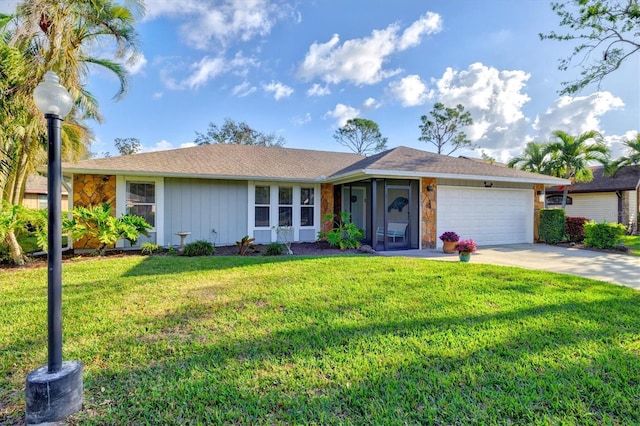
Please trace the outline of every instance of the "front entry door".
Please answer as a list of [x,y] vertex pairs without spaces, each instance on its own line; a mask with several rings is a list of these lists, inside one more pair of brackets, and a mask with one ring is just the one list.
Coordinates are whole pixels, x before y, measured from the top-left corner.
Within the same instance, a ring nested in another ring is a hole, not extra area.
[[386,229],[377,229],[378,241],[382,240],[386,242],[385,249],[406,249],[410,247],[410,230],[411,192],[409,186],[401,186],[387,185],[385,193],[385,215]]
[[366,225],[366,210],[365,206],[366,202],[366,192],[365,188],[359,187],[351,187],[345,186],[343,189],[342,205],[344,211],[351,213],[351,222],[355,224],[359,229],[363,230],[365,240],[367,238]]

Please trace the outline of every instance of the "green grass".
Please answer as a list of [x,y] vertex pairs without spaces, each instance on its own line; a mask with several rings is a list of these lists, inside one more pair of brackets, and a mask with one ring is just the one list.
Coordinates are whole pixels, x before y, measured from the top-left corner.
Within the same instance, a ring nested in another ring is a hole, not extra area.
[[[392,424],[477,425],[520,424],[561,425],[640,424],[640,292],[626,288],[576,277],[496,266],[386,257],[355,256],[302,258],[228,257],[196,258],[174,257],[132,257],[83,261],[64,265],[64,359],[84,362],[84,409],[70,418],[69,424]],[[0,424],[21,423],[24,415],[24,383],[27,373],[46,363],[46,268],[0,272]]]
[[631,249],[631,254],[635,255],[640,256],[640,236],[634,236],[627,235],[623,236],[623,244],[627,247]]

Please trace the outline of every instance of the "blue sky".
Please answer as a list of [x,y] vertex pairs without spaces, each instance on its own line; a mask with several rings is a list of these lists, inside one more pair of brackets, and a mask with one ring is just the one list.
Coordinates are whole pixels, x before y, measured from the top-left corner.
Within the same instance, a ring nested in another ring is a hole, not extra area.
[[91,151],[116,153],[114,138],[138,137],[146,151],[183,147],[193,143],[196,131],[205,132],[210,121],[221,125],[226,117],[247,123],[258,130],[283,136],[286,147],[347,151],[332,138],[335,130],[349,118],[360,117],[376,121],[390,148],[401,145],[433,151],[433,147],[418,140],[420,119],[438,101],[448,105],[463,104],[471,113],[475,123],[466,133],[480,146],[474,151],[458,151],[454,154],[480,156],[481,150],[503,162],[520,153],[528,140],[545,141],[556,128],[574,134],[594,129],[602,132],[615,157],[623,154],[620,141],[640,128],[640,54],[603,82],[598,93],[593,86],[573,97],[558,97],[561,81],[572,80],[581,70],[576,67],[563,72],[557,70],[558,60],[571,52],[571,43],[539,40],[538,33],[556,30],[559,20],[546,0],[433,0],[325,0],[289,2],[269,0],[147,0],[147,13],[137,26],[141,37],[141,54],[131,71],[129,92],[119,103],[111,100],[118,87],[115,78],[99,70],[92,73],[87,88],[98,97],[105,123],[90,123],[97,137]]

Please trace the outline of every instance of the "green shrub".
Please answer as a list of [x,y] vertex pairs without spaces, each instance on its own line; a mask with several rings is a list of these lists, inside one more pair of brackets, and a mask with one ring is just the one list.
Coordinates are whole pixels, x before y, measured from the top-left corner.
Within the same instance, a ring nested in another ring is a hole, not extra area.
[[278,256],[282,255],[285,249],[285,245],[277,242],[272,242],[265,247],[265,250],[263,254],[266,256]]
[[149,242],[146,242],[141,245],[141,250],[142,254],[150,255],[158,252],[162,250],[161,246],[157,244]]
[[540,209],[540,216],[539,237],[541,241],[550,244],[556,244],[564,239],[566,218],[565,217],[565,211],[562,209]]
[[238,248],[238,255],[242,256],[247,255],[250,251],[254,253],[258,252],[258,250],[254,244],[255,238],[251,238],[247,235],[240,240],[235,242]]
[[565,229],[566,235],[569,241],[574,242],[581,242],[585,239],[584,229],[584,225],[589,219],[582,217],[566,217],[566,224]]
[[198,240],[191,243],[185,244],[183,251],[183,255],[191,257],[198,256],[212,256],[215,252],[215,248],[212,243],[204,240]]
[[626,227],[622,224],[601,222],[601,223],[591,222],[586,223],[584,227],[585,233],[585,237],[584,242],[585,246],[600,249],[614,248],[621,242],[622,238],[626,231]]
[[331,221],[333,222],[333,229],[326,231],[321,231],[318,235],[319,239],[326,240],[332,247],[338,247],[342,250],[349,249],[355,249],[361,246],[361,240],[363,237],[363,231],[350,221],[351,214],[347,212],[341,212],[339,220],[335,215],[329,213],[323,216],[322,221],[325,223]]

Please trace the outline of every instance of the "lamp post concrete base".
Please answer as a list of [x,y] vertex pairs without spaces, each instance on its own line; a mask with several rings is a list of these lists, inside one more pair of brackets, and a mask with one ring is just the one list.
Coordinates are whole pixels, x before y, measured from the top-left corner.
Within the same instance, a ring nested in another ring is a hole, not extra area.
[[64,361],[59,372],[48,373],[48,367],[44,366],[35,370],[28,374],[26,382],[26,425],[36,425],[62,421],[70,415],[80,410],[82,406],[83,385],[82,378],[82,363],[78,361]]

